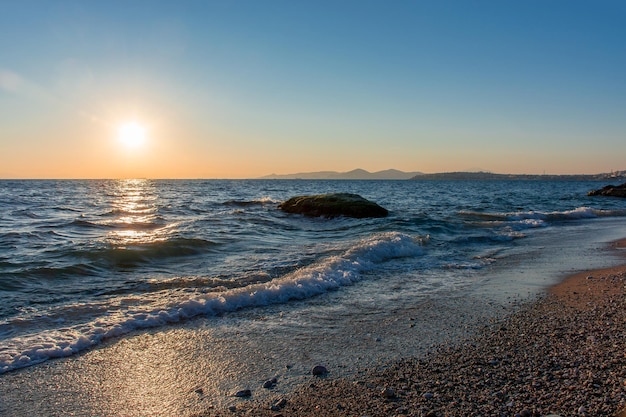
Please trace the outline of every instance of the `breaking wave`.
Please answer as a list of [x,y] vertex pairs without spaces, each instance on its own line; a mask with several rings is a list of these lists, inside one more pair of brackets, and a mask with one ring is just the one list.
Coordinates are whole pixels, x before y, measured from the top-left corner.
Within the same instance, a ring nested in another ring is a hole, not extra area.
[[415,237],[397,232],[384,232],[361,240],[339,254],[325,257],[309,265],[270,280],[263,273],[254,280],[246,279],[239,282],[240,286],[214,285],[220,281],[204,278],[183,278],[171,279],[161,285],[152,282],[153,292],[114,298],[104,301],[63,306],[44,315],[14,318],[0,322],[0,335],[5,339],[0,350],[0,373],[39,363],[51,358],[68,356],[100,343],[104,340],[123,335],[138,329],[153,328],[199,316],[213,316],[242,309],[306,299],[353,284],[362,279],[363,273],[373,270],[380,264],[390,259],[421,256],[428,238]]

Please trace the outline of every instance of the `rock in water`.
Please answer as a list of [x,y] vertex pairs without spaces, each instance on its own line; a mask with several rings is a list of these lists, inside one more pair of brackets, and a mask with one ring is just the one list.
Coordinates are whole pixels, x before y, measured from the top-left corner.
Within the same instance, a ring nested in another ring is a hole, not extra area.
[[384,208],[356,194],[344,193],[332,193],[330,194],[292,197],[279,205],[280,210],[290,213],[303,214],[308,216],[333,218],[339,216],[344,216],[356,218],[385,217],[388,215],[388,211]]
[[626,198],[626,183],[616,186],[612,185],[608,185],[602,188],[602,189],[590,191],[588,194],[590,196],[605,196],[622,197]]

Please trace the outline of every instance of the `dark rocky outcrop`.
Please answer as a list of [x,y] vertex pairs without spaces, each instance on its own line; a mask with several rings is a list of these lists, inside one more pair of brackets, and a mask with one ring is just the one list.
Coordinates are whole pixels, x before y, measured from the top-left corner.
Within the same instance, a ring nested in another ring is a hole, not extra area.
[[339,216],[344,216],[356,218],[383,217],[388,216],[388,211],[384,208],[356,194],[344,193],[333,193],[329,194],[293,197],[279,205],[280,210],[290,213],[303,214],[308,216],[333,218]]
[[591,191],[587,194],[590,196],[606,196],[621,197],[626,198],[626,183],[616,186],[612,185],[608,185],[600,189]]

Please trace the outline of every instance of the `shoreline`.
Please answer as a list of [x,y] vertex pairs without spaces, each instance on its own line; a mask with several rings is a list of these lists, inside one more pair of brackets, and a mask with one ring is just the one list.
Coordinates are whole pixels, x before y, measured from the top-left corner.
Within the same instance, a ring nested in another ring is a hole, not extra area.
[[[577,273],[550,287],[542,297],[529,303],[497,322],[487,326],[474,338],[469,339],[456,346],[443,346],[422,358],[402,359],[383,370],[365,375],[361,378],[311,378],[310,385],[302,386],[289,396],[278,396],[267,403],[243,403],[230,409],[231,415],[286,416],[427,416],[431,417],[483,415],[530,416],[626,416],[626,300],[625,295],[626,265]],[[626,248],[626,239],[613,244],[617,248]]]
[[[179,415],[192,417],[239,416],[427,416],[434,417],[480,415],[533,416],[561,415],[616,416],[626,405],[626,336],[624,332],[626,321],[625,288],[626,269],[625,265],[574,274],[545,289],[540,296],[512,306],[510,311],[476,324],[471,336],[455,339],[451,344],[431,345],[431,352],[417,357],[406,355],[369,369],[361,368],[345,377],[331,367],[329,377],[319,378],[307,374],[308,370],[295,368],[278,376],[277,385],[247,398],[215,397],[214,392],[234,392],[231,387],[219,385],[232,379],[233,372],[245,372],[248,366],[229,357],[230,348],[219,335],[219,331],[238,332],[230,327],[207,329],[200,320],[157,332],[139,332],[131,337],[108,341],[101,346],[74,357],[54,360],[0,376],[4,386],[0,391],[0,415],[155,416]],[[608,249],[626,249],[624,239],[607,245]],[[289,378],[301,381],[287,390]]]

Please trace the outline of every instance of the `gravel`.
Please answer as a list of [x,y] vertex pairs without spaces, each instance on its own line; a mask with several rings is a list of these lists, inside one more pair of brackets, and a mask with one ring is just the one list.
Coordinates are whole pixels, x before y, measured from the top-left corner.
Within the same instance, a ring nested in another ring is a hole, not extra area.
[[267,403],[251,402],[237,407],[230,415],[271,416],[353,416],[357,417],[396,416],[436,417],[451,416],[626,416],[626,317],[625,286],[626,267],[578,275],[564,281],[538,300],[522,307],[504,318],[489,324],[476,337],[451,346],[442,346],[424,357],[399,360],[381,370],[362,374],[357,378],[312,378],[310,384],[301,386],[291,394],[273,398]]

